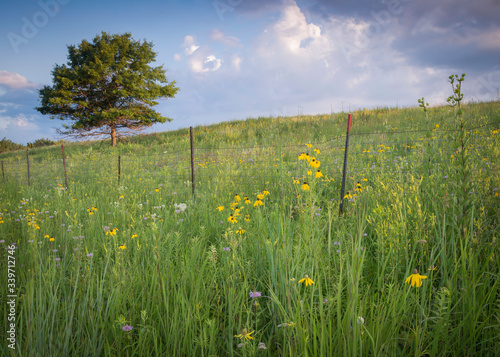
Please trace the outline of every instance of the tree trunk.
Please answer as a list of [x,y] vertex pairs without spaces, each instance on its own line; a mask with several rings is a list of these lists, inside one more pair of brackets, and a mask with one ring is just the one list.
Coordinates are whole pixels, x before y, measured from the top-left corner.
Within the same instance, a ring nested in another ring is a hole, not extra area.
[[112,146],[115,147],[116,147],[116,128],[113,124],[113,126],[111,126],[111,132]]

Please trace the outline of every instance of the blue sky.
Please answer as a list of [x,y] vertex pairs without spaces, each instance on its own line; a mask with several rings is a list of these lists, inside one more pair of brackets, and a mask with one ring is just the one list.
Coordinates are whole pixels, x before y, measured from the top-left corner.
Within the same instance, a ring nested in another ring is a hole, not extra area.
[[0,136],[23,144],[41,138],[58,139],[55,129],[63,123],[43,116],[32,108],[39,105],[38,90],[44,85],[52,85],[51,72],[55,64],[66,64],[67,45],[77,45],[84,39],[91,40],[102,31],[113,33],[131,32],[133,39],[151,41],[157,54],[157,62],[166,68],[168,81],[175,80],[180,90],[175,98],[161,101],[156,108],[161,114],[175,119],[169,123],[154,126],[148,131],[162,131],[250,117],[325,113],[379,106],[414,106],[422,96],[433,105],[445,103],[451,89],[447,79],[450,74],[466,73],[464,92],[467,100],[491,100],[496,98],[500,79],[500,3],[496,0],[390,0],[386,1],[358,0],[259,0],[135,1],[17,0],[2,4],[0,27]]

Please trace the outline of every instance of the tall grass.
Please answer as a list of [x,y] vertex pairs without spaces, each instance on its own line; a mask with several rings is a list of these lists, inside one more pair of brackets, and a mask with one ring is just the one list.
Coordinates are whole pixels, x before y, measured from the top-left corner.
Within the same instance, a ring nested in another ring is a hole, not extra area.
[[[135,138],[121,144],[116,152],[101,144],[75,144],[66,146],[69,188],[65,188],[60,161],[60,147],[33,150],[32,186],[25,185],[24,152],[1,155],[7,168],[17,165],[17,179],[10,170],[1,190],[1,248],[15,242],[17,285],[17,348],[13,351],[1,344],[2,355],[35,356],[143,356],[148,355],[211,356],[236,355],[299,356],[432,356],[437,355],[492,356],[500,354],[500,293],[498,280],[500,183],[499,102],[467,104],[464,111],[472,127],[497,122],[470,132],[470,150],[472,197],[465,231],[457,228],[457,217],[463,210],[456,196],[460,177],[455,170],[450,130],[455,129],[453,113],[446,107],[431,108],[427,130],[423,113],[416,108],[364,110],[355,113],[349,156],[347,188],[354,198],[345,200],[345,215],[339,216],[339,199],[346,115],[303,116],[299,118],[262,118],[195,128],[196,198],[191,195],[189,163],[189,133],[185,130]],[[296,157],[304,151],[321,160],[322,179],[307,174],[309,165]],[[418,288],[404,283],[414,270],[427,277]],[[118,186],[116,154],[122,154],[122,175]],[[7,325],[7,304],[3,304],[2,333]],[[270,190],[258,208],[253,205],[264,190]],[[243,199],[237,203],[240,215],[231,206],[237,194]],[[315,282],[310,286],[298,282],[307,275]],[[7,253],[4,248],[0,253],[3,268]],[[232,213],[238,221],[233,224],[227,220]],[[300,189],[307,180],[310,191]],[[244,328],[253,339],[244,339]],[[355,192],[359,181],[362,191]],[[6,286],[6,274],[0,280]]]

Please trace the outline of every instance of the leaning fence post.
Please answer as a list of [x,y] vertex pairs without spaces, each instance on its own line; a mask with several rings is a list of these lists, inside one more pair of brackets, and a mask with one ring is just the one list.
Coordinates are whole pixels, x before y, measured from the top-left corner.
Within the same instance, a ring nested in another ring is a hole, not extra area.
[[29,150],[27,147],[27,174],[28,182],[28,186],[30,186],[30,175],[29,158]]
[[67,174],[66,169],[65,156],[63,144],[61,144],[62,152],[63,163],[64,173],[66,189],[68,189]]
[[195,185],[194,166],[194,159],[193,140],[193,129],[194,128],[190,127],[190,140],[191,158],[191,174],[192,186],[192,190],[193,198],[195,195]]
[[118,155],[118,187],[120,184],[121,168],[121,157],[122,156]]
[[346,169],[347,165],[348,153],[349,137],[351,125],[351,114],[349,114],[348,117],[347,129],[346,138],[345,149],[344,158],[343,173],[341,189],[340,202],[340,206],[339,215],[343,215],[343,211],[344,193],[345,187]]

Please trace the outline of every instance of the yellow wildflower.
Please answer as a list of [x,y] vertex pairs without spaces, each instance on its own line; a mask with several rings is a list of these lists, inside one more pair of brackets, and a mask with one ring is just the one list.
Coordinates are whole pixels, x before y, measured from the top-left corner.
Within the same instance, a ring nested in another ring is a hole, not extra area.
[[259,198],[258,197],[254,204],[254,207],[257,207],[263,205],[263,203],[261,199]]
[[125,250],[126,248],[126,246],[124,245],[120,245],[118,248],[122,250]]
[[241,333],[242,334],[236,335],[233,336],[235,337],[248,340],[253,339],[255,339],[250,335],[256,331],[253,331],[249,333],[248,334],[247,329],[243,329]]
[[405,283],[410,284],[410,282],[413,288],[413,286],[420,287],[422,284],[422,280],[427,278],[427,276],[423,276],[419,274],[417,269],[414,269],[413,274],[408,277],[405,281]]
[[304,182],[304,183],[301,187],[302,190],[306,191],[310,189],[309,184],[308,186],[307,182]]
[[308,275],[304,275],[306,276],[300,280],[299,279],[299,283],[303,283],[304,282],[306,286],[308,286],[314,284],[314,282],[310,277],[309,279]]
[[215,209],[218,209],[220,211],[224,210],[224,206],[220,205]]
[[318,169],[315,175],[316,178],[320,178],[324,176],[320,171],[319,169]]
[[235,217],[231,214],[229,218],[228,216],[228,221],[233,224],[237,223],[237,221]]

